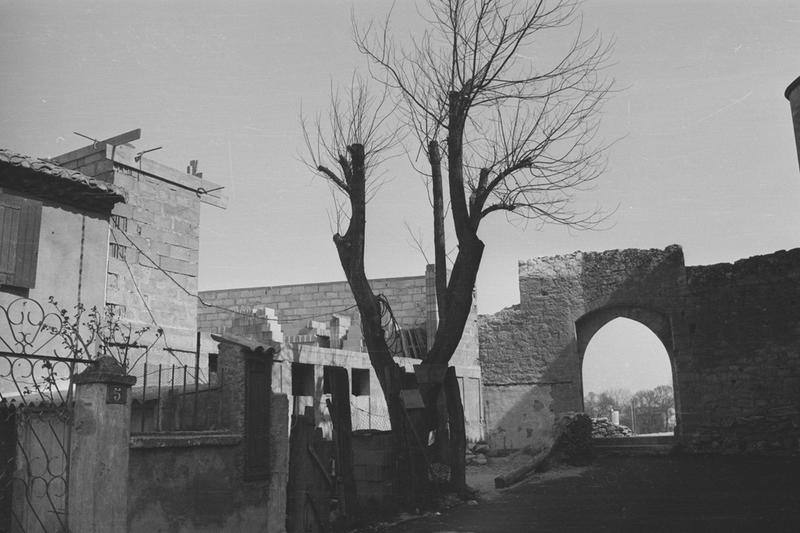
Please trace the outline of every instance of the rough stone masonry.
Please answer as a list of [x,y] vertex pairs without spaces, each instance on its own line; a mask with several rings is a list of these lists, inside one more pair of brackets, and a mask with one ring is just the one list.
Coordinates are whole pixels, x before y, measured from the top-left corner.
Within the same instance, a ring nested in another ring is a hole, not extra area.
[[685,267],[682,249],[674,245],[662,250],[633,249],[537,258],[519,263],[520,304],[503,310],[494,315],[480,317],[480,357],[484,379],[487,431],[493,449],[513,449],[550,444],[555,416],[560,412],[582,410],[582,359],[590,339],[603,325],[620,316],[635,320],[650,328],[664,344],[673,370],[677,420],[676,439],[682,449],[692,452],[731,453],[799,453],[800,428],[800,248],[746,259],[730,264]]

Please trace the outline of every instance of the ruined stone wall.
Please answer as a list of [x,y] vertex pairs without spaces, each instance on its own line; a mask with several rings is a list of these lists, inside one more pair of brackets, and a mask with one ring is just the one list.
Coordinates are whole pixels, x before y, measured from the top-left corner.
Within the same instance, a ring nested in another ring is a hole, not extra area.
[[[488,434],[495,449],[545,445],[551,442],[554,415],[566,411],[582,409],[582,356],[593,334],[613,318],[627,317],[647,325],[664,342],[674,370],[678,423],[677,434],[683,447],[690,450],[756,450],[768,448],[797,448],[799,399],[788,391],[797,390],[800,352],[800,251],[783,252],[724,265],[685,268],[681,248],[674,245],[663,250],[619,250],[532,259],[519,264],[521,304],[480,319],[480,348]],[[777,431],[785,438],[762,438]]]
[[781,450],[798,450],[800,419],[800,248],[725,264],[687,268],[688,295],[685,322],[687,356],[679,358],[678,378],[682,405],[683,442],[692,449],[703,451],[746,452],[763,452]]

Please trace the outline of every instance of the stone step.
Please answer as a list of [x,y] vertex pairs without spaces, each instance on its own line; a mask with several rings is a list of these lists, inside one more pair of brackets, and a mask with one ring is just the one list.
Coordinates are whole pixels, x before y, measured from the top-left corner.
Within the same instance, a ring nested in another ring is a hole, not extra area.
[[598,438],[592,439],[592,443],[593,451],[598,454],[621,455],[664,455],[669,453],[673,448],[675,444],[674,436],[667,435],[663,436],[640,436],[609,438]]

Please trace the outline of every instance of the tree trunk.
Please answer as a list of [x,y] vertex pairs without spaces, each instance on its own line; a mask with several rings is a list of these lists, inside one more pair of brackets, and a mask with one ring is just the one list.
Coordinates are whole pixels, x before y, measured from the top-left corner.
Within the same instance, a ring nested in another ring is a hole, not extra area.
[[398,467],[397,472],[401,487],[403,503],[407,506],[414,504],[414,489],[413,468],[409,468],[413,459],[410,452],[411,442],[409,428],[400,394],[402,387],[402,370],[395,362],[387,345],[383,328],[380,303],[372,290],[365,272],[364,259],[366,216],[366,178],[364,145],[354,144],[348,147],[349,161],[342,157],[340,163],[349,188],[349,196],[351,207],[351,216],[347,231],[344,235],[336,234],[333,238],[341,263],[359,312],[363,337],[370,359],[371,365],[375,371],[383,391],[391,424]]
[[449,367],[447,370],[443,389],[445,393],[450,432],[449,439],[451,462],[451,485],[453,490],[460,495],[466,494],[466,442],[464,410],[457,378],[454,367]]

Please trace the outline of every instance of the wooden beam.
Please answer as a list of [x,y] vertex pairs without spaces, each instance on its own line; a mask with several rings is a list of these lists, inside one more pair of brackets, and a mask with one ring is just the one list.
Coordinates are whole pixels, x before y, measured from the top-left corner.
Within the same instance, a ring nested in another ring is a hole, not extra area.
[[142,129],[138,128],[106,139],[100,142],[107,144],[115,146],[132,142],[141,138],[141,130]]

